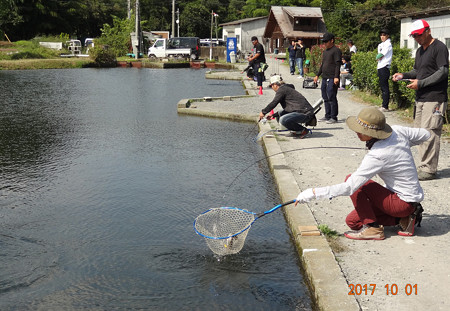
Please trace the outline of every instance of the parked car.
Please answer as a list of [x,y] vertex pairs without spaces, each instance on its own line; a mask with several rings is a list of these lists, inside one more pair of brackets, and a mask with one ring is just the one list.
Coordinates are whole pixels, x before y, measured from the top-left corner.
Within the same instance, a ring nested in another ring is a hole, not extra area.
[[[213,39],[212,41],[212,45],[213,47],[218,46],[224,46],[226,45],[224,40],[220,39]],[[200,41],[200,45],[203,46],[207,47],[211,46],[211,40],[209,39],[201,39]]]
[[169,48],[190,48],[191,52],[190,57],[194,60],[199,58],[200,52],[200,39],[197,37],[175,37],[169,39]]
[[148,58],[163,58],[167,57],[180,58],[186,58],[191,57],[192,59],[191,53],[192,53],[190,48],[182,48],[184,47],[179,48],[175,47],[170,44],[169,40],[162,38],[156,40],[152,46],[148,50]]

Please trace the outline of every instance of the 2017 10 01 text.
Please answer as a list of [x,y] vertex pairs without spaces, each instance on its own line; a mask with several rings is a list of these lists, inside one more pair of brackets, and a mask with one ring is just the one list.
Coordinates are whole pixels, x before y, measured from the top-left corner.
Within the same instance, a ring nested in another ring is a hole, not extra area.
[[[349,284],[349,290],[348,295],[374,295],[377,285],[375,284]],[[395,295],[399,294],[399,286],[394,283],[390,284],[383,285],[386,291],[386,295],[391,295],[395,296]],[[413,284],[407,283],[404,288],[404,291],[407,296],[412,295],[418,295],[418,284]]]

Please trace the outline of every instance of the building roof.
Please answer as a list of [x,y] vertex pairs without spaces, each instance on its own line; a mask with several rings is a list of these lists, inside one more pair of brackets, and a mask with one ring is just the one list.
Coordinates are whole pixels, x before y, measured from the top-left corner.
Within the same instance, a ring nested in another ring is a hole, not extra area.
[[[267,26],[263,37],[270,37],[276,27],[273,24],[277,24],[285,38],[301,37],[304,38],[319,38],[326,32],[326,28],[321,9],[317,7],[298,7],[276,6],[272,6],[270,12]],[[299,18],[315,18],[319,20],[317,29],[313,31],[302,31],[294,30],[292,19]]]
[[219,26],[223,26],[236,25],[248,22],[251,22],[256,20],[265,19],[268,17],[266,16],[262,16],[264,17],[259,17],[247,18],[238,20],[225,23],[219,24]]
[[400,19],[403,18],[407,18],[409,17],[418,19],[419,18],[424,18],[438,16],[446,15],[450,14],[450,6],[445,6],[447,7],[436,8],[424,10],[397,15],[395,17]]

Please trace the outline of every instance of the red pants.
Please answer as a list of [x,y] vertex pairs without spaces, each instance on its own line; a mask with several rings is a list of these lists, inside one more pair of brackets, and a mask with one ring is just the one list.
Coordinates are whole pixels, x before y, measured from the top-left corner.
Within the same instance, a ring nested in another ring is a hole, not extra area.
[[[346,218],[347,225],[353,230],[359,230],[363,225],[375,222],[381,225],[388,226],[393,226],[397,223],[396,218],[405,217],[413,213],[415,209],[413,205],[402,200],[394,193],[377,183],[371,180],[370,180],[353,193],[350,197],[355,208]],[[347,180],[350,175],[348,175],[346,179]]]

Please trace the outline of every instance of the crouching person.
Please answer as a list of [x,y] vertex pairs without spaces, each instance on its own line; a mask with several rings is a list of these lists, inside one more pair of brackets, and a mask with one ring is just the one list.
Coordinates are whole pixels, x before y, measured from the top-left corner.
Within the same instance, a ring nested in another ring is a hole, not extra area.
[[[346,121],[348,127],[355,132],[360,140],[366,143],[368,151],[358,169],[352,174],[347,177],[344,183],[318,188],[311,188],[299,193],[295,204],[307,202],[313,199],[333,198],[339,196],[350,196],[355,209],[346,217],[346,223],[353,231],[345,232],[345,236],[350,239],[361,240],[384,240],[384,226],[400,225],[399,235],[410,236],[414,234],[414,223],[420,225],[423,210],[420,204],[424,197],[424,192],[420,185],[413,157],[410,146],[419,144],[429,138],[430,134],[426,129],[397,126],[389,126],[386,122],[384,114],[376,108],[371,107],[362,109],[358,116],[349,116]],[[377,174],[384,181],[385,187],[370,179]]]
[[308,101],[302,94],[295,90],[293,84],[285,84],[280,75],[275,75],[270,78],[270,86],[276,93],[274,98],[260,113],[259,120],[263,119],[265,115],[272,111],[279,103],[283,109],[283,110],[274,114],[272,117],[276,117],[279,121],[279,123],[291,131],[291,136],[297,138],[302,138],[308,134],[309,130],[301,124],[314,124],[315,119],[314,110]]

